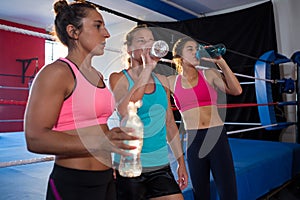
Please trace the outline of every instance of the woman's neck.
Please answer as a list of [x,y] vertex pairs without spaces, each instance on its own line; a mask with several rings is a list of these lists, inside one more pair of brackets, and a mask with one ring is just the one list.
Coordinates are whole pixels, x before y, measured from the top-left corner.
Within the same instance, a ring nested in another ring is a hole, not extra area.
[[194,67],[183,67],[182,75],[184,79],[189,80],[193,80],[198,77],[198,72],[196,68]]
[[133,71],[131,72],[138,76],[140,75],[143,70],[143,65],[141,63],[137,62],[132,59],[131,66],[130,64],[129,70]]
[[88,69],[92,68],[91,61],[91,56],[89,55],[84,55],[77,52],[77,53],[73,51],[69,52],[66,58],[68,59],[78,66],[78,68],[84,68]]

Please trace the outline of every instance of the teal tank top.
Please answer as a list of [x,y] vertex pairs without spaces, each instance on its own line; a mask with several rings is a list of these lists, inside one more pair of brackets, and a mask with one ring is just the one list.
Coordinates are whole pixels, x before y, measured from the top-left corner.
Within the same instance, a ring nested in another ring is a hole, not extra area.
[[[163,86],[159,80],[153,72],[152,74],[155,84],[155,88],[153,93],[145,93],[142,99],[142,106],[138,110],[137,114],[141,119],[144,125],[144,138],[142,150],[141,155],[141,159],[143,168],[148,167],[154,167],[161,166],[169,164],[168,151],[168,145],[166,136],[167,132],[166,125],[166,111],[168,106],[167,95],[165,90]],[[121,71],[124,73],[129,83],[128,91],[134,86],[134,82],[126,70]],[[115,156],[115,161],[118,162],[120,158],[118,154],[116,158]]]

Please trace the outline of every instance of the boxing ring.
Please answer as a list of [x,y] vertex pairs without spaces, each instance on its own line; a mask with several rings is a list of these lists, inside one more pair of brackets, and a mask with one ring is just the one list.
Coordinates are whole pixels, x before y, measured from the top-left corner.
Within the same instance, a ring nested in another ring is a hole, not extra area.
[[[267,193],[269,193],[288,184],[293,178],[300,174],[300,144],[277,142],[242,139],[229,138],[229,142],[232,150],[235,170],[236,171],[238,194],[239,200],[253,200],[265,195],[272,195]],[[47,180],[53,165],[53,158],[51,155],[47,156],[28,152],[26,148],[24,132],[13,132],[11,133],[4,133],[0,135],[0,165],[0,182],[1,186],[0,189],[1,199],[10,200],[40,200],[45,199]],[[188,186],[183,192],[184,196],[186,200],[193,200],[192,187],[190,182]],[[219,200],[213,178],[211,179],[211,189],[212,199]],[[171,164],[174,175],[176,176],[176,162],[172,162]],[[173,156],[170,150],[170,159]]]
[[[251,200],[260,198],[266,196],[266,198],[290,183],[294,178],[300,175],[300,144],[277,142],[243,139],[229,138],[229,142],[232,150],[235,170],[236,170],[238,194],[239,200]],[[45,199],[47,180],[53,165],[54,156],[50,155],[41,155],[28,152],[25,140],[24,132],[0,133],[0,189],[1,199],[16,200],[33,200]],[[229,109],[234,107],[251,106],[257,106],[260,117],[260,123],[256,126],[248,129],[228,132],[232,134],[239,132],[254,130],[263,128],[269,130],[281,129],[293,125],[300,126],[295,122],[288,122],[280,123],[276,121],[274,110],[274,105],[290,106],[288,105],[299,106],[299,102],[272,102],[272,91],[269,85],[281,82],[285,91],[290,92],[294,90],[289,80],[270,80],[270,65],[291,62],[297,63],[299,69],[300,61],[298,52],[289,59],[272,51],[263,55],[257,62],[255,68],[255,77],[250,77],[255,79],[257,102],[248,104],[222,105],[218,105],[220,108],[225,107]],[[0,106],[25,106],[27,102],[7,99],[0,99]],[[183,191],[184,196],[186,200],[193,200],[191,181],[188,188]],[[211,178],[211,188],[212,200],[217,200],[219,199],[213,178]],[[176,162],[170,162],[175,176],[176,176]],[[186,140],[185,135],[181,134],[184,149]],[[1,122],[18,121],[22,119],[8,119]],[[296,88],[299,97],[299,81]],[[169,156],[171,161],[173,156],[170,150]],[[12,88],[20,90],[25,88]],[[236,74],[238,77],[243,75]],[[299,117],[299,108],[298,110],[298,119]],[[297,72],[299,77],[299,71]]]

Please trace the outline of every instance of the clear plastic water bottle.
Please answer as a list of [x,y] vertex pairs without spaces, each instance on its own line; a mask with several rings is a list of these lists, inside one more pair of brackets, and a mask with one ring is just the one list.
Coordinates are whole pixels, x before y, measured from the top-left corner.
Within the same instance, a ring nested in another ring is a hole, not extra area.
[[140,155],[143,143],[144,126],[141,120],[137,114],[137,110],[141,105],[141,101],[137,101],[136,103],[130,102],[129,101],[128,108],[128,115],[121,120],[121,126],[124,127],[130,127],[134,129],[135,131],[129,134],[139,137],[141,139],[135,140],[130,140],[126,141],[127,144],[131,146],[136,146],[137,148],[132,150],[128,150],[128,152],[132,154],[129,156],[121,156],[119,167],[119,172],[121,176],[128,177],[136,177],[141,175],[142,170],[142,166],[140,158]]
[[196,55],[197,59],[201,59],[202,57],[211,58],[216,58],[225,54],[226,53],[226,49],[225,45],[220,43],[221,44],[211,45],[207,45],[200,44],[196,53]]
[[159,41],[155,41],[152,46],[150,51],[150,55],[158,58],[162,58],[162,57],[166,56],[169,51],[169,47],[167,43],[166,42],[162,40],[157,40]]

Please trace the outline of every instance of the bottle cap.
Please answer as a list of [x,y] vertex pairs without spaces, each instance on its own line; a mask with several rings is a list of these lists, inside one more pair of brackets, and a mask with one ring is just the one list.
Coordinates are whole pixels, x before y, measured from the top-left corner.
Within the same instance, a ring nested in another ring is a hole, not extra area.
[[199,44],[199,45],[198,49],[196,53],[196,57],[198,60],[202,58],[202,57],[211,58],[216,58],[225,54],[226,52],[226,48],[224,44],[220,43],[221,44],[211,45],[207,45]]
[[169,51],[169,47],[167,43],[166,42],[162,40],[157,40],[159,41],[155,41],[152,46],[150,52],[151,55],[155,57],[161,58],[165,56],[166,56]]
[[128,113],[137,113],[137,109],[141,107],[142,103],[142,101],[140,100],[136,101],[135,103],[131,101],[129,102],[127,107],[128,111]]

